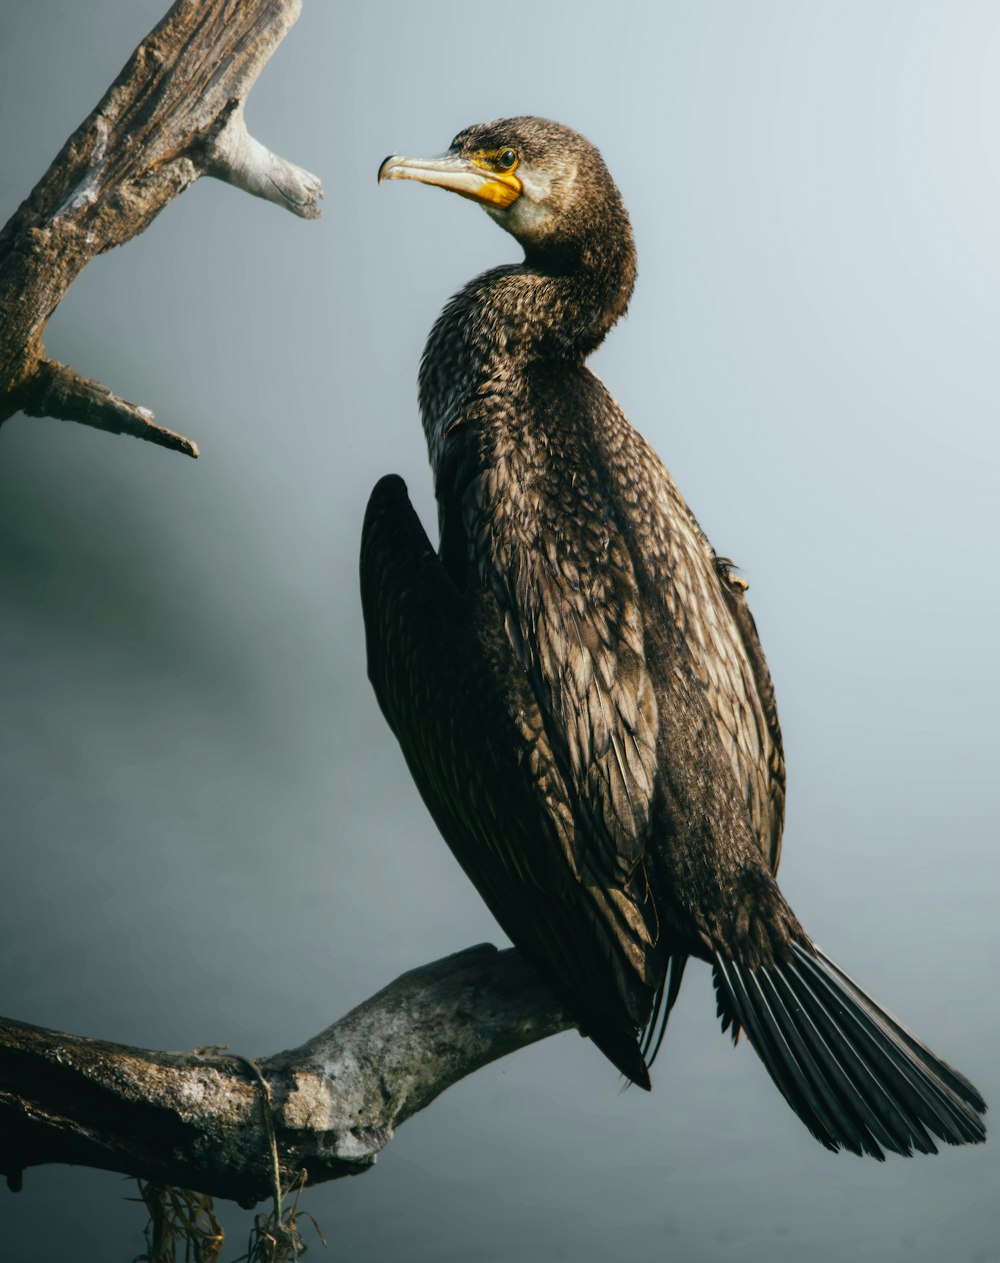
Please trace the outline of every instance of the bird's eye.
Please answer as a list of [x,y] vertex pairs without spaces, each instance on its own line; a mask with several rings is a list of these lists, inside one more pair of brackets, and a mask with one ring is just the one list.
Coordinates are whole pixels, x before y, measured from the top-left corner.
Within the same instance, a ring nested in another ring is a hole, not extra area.
[[496,160],[498,167],[504,170],[509,170],[513,168],[517,161],[517,153],[512,149],[507,149],[499,153]]

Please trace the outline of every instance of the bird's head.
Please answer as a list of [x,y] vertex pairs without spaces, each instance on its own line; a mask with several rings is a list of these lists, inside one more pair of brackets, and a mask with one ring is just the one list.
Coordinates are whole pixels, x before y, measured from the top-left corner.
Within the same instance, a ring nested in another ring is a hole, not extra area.
[[446,153],[426,159],[392,155],[381,164],[378,179],[410,179],[442,187],[479,203],[493,219],[521,243],[530,259],[569,254],[577,261],[608,235],[618,235],[631,250],[631,233],[620,195],[597,149],[586,138],[564,126],[539,117],[524,116],[477,124],[459,132]]

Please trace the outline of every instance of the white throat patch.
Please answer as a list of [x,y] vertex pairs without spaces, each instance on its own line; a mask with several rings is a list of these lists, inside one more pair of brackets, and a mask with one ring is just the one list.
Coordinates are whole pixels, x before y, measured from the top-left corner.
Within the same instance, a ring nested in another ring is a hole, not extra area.
[[507,210],[500,210],[486,206],[487,213],[506,230],[517,238],[530,238],[544,231],[559,213],[566,194],[570,192],[577,178],[577,165],[573,162],[557,171],[539,172],[521,168],[516,172],[522,185],[521,195]]

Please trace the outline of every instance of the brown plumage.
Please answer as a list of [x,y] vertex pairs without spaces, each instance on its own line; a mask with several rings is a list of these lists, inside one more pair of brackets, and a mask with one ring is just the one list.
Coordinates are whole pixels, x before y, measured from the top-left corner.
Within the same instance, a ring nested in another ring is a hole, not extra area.
[[584,1030],[626,1076],[648,1088],[647,1060],[659,1015],[660,1035],[691,954],[712,963],[723,1026],[743,1028],[788,1102],[823,1144],[868,1153],[934,1151],[931,1132],[953,1144],[982,1140],[982,1100],[971,1085],[894,1022],[815,948],[775,885],[784,813],[784,764],[773,688],[740,580],[712,549],[666,470],[584,362],[628,305],[636,273],[628,214],[598,152],[578,134],[546,120],[519,117],[469,128],[441,159],[386,159],[379,177],[419,179],[475,199],[525,247],[524,263],[486,272],[451,299],[429,337],[420,375],[420,400],[440,512],[441,550],[433,550],[397,477],[382,479],[372,494],[364,527],[361,572],[371,680],[425,801],[454,853],[513,942],[531,958]]

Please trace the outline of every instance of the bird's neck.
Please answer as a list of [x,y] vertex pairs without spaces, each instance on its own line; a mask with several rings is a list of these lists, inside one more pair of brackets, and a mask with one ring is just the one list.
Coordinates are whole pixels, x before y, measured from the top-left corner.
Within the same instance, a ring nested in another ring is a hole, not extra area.
[[580,241],[546,240],[543,246],[527,247],[525,262],[516,268],[500,269],[473,282],[465,291],[473,297],[472,330],[486,361],[530,361],[540,359],[563,359],[580,364],[603,340],[609,330],[625,312],[634,287],[636,271],[631,235],[626,220],[621,231],[616,228]]
[[433,466],[440,467],[448,434],[475,411],[477,399],[517,390],[517,381],[539,360],[578,366],[600,343],[628,306],[636,275],[634,252],[626,221],[624,233],[610,233],[583,246],[548,244],[544,252],[529,251],[523,264],[494,269],[474,279],[450,301],[434,327],[425,350],[420,377],[421,408]]

